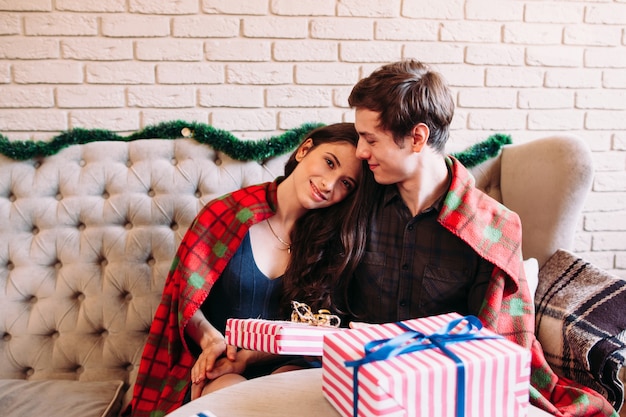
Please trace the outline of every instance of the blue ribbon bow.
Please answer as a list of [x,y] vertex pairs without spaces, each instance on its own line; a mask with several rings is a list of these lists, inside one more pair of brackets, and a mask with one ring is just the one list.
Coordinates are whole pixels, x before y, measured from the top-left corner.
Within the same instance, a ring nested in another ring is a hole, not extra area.
[[[477,317],[469,315],[454,320],[433,333],[428,335],[411,328],[402,322],[394,323],[406,331],[393,338],[375,340],[368,342],[364,345],[365,354],[362,358],[345,362],[346,367],[354,367],[353,382],[353,416],[358,417],[358,371],[362,365],[373,362],[383,360],[403,354],[437,348],[454,361],[457,368],[457,390],[456,417],[465,417],[465,368],[462,360],[453,352],[448,349],[445,345],[466,341],[488,339],[498,339],[503,337],[498,335],[482,335],[478,333],[484,327]],[[466,322],[463,326],[459,326],[462,322]],[[450,333],[456,329],[455,334]]]

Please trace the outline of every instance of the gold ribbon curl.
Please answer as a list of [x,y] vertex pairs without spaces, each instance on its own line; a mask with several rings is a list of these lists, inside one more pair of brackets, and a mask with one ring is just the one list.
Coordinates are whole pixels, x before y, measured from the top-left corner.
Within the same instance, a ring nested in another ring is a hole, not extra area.
[[314,314],[308,305],[294,300],[291,303],[293,310],[291,316],[291,322],[307,323],[314,326],[339,327],[341,321],[339,317],[333,314],[327,309],[322,309],[318,310],[318,313]]

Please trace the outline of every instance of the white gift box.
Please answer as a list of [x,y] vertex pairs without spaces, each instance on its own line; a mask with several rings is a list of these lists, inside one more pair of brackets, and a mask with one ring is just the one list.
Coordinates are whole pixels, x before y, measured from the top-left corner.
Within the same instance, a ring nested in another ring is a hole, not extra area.
[[322,356],[323,350],[323,336],[343,330],[335,327],[316,326],[305,323],[286,321],[255,319],[231,319],[227,320],[225,335],[226,343],[242,348],[276,354],[293,355]]
[[[531,356],[530,351],[485,329],[460,330],[458,324],[453,331],[443,330],[455,320],[461,320],[461,328],[468,320],[455,313],[436,316],[348,330],[326,336],[324,341],[323,378],[323,394],[342,416],[464,417],[522,417],[527,415],[529,404],[530,366]],[[468,337],[493,337],[489,339],[460,341],[443,345],[457,360],[429,341],[411,339],[403,344],[398,338],[406,338],[415,332],[403,330],[401,324],[426,335],[450,333],[462,339],[461,333],[467,330]],[[357,367],[347,366],[345,362],[357,361],[368,362],[364,359],[366,347],[371,355],[385,357],[385,352],[395,343],[401,343],[397,350],[423,349],[361,364]],[[382,350],[375,341],[392,339]],[[464,373],[463,380],[458,380],[457,372]],[[470,316],[480,326],[478,318]],[[354,376],[358,367],[356,382]],[[354,414],[355,402],[358,408]]]

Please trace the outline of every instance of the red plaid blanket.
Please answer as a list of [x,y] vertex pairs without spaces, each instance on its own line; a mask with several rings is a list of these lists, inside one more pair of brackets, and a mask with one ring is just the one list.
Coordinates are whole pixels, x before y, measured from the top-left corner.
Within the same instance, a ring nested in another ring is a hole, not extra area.
[[161,302],[157,309],[142,357],[131,406],[133,416],[158,417],[173,411],[181,405],[190,380],[190,370],[195,361],[185,342],[184,329],[189,320],[208,296],[212,286],[219,277],[251,226],[273,215],[276,205],[276,182],[247,187],[226,195],[207,204],[198,215],[182,240],[166,281]]
[[534,333],[535,318],[533,305],[523,269],[521,249],[521,224],[518,215],[474,188],[474,180],[458,161],[452,160],[453,180],[439,219],[441,224],[472,246],[481,256],[495,265],[491,281],[479,317],[486,327],[531,350],[532,355],[531,386],[531,403],[556,416],[618,416],[615,411],[604,397],[592,389],[558,376],[550,367],[544,356],[542,347],[537,340]]

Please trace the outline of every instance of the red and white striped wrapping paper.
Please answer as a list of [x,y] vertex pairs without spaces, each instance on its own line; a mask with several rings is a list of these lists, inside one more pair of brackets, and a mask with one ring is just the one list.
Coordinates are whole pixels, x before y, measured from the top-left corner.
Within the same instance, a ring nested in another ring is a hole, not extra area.
[[322,356],[323,351],[323,336],[343,329],[333,327],[317,326],[297,322],[256,319],[235,319],[231,318],[227,320],[225,335],[227,344],[247,349],[261,351],[274,354]]
[[[455,417],[457,376],[456,363],[437,348],[406,354],[361,366],[358,377],[358,416]],[[465,394],[465,417],[522,417],[527,415],[529,403],[530,352],[513,342],[501,338],[454,343],[446,346],[461,358],[466,369]],[[364,344],[369,341],[394,337],[404,332],[398,325],[391,323],[359,329],[353,329],[329,335],[324,338],[323,383],[323,394],[342,416],[353,417],[353,368],[344,366],[344,361],[359,359],[364,356]],[[444,327],[451,321],[462,316],[454,313],[404,321],[408,326],[429,335]],[[480,334],[494,335],[491,331],[482,328]]]

